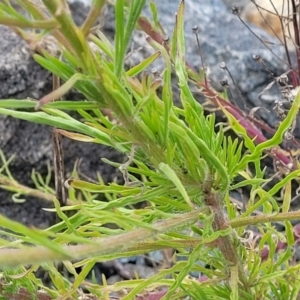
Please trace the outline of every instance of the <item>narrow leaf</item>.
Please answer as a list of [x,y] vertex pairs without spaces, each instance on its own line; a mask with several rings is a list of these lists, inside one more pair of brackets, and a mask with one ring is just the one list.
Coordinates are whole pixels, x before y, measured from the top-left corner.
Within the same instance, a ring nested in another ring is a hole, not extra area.
[[135,76],[140,73],[144,70],[158,58],[161,54],[160,50],[145,59],[140,63],[126,72],[126,75],[131,76]]
[[284,196],[283,197],[282,212],[287,212],[289,211],[292,197],[292,194],[291,181],[288,181],[286,185],[285,186]]
[[171,180],[177,188],[183,197],[184,199],[191,208],[195,208],[195,206],[191,201],[185,189],[180,180],[177,176],[175,172],[170,167],[170,166],[164,163],[160,163],[159,165],[159,169],[167,176],[167,178]]

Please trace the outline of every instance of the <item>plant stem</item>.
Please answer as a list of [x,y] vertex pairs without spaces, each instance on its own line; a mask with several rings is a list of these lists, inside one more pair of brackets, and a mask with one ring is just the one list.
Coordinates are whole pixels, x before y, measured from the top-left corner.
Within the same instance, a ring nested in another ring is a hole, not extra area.
[[232,227],[232,228],[236,228],[246,226],[270,222],[279,222],[286,221],[299,220],[300,218],[300,211],[294,211],[290,212],[282,213],[278,213],[267,215],[261,215],[246,217],[240,217],[232,220],[228,222],[228,225]]
[[[204,184],[204,194],[205,192],[204,200],[206,204],[210,207],[214,215],[214,218],[212,226],[214,231],[219,231],[223,230],[228,229],[229,225],[226,219],[223,208],[223,198],[221,193],[217,191],[214,191],[212,186],[213,182],[213,178],[212,176],[206,180]],[[226,236],[220,236],[218,246],[224,257],[228,263],[230,267],[237,266],[239,280],[241,284],[241,288],[246,292],[249,293],[249,286],[246,274],[245,273],[241,261],[237,252],[237,243],[235,235],[233,233]]]
[[[70,245],[62,247],[69,256],[67,256],[63,253],[44,247],[23,247],[20,249],[16,249],[6,248],[0,249],[0,264],[1,268],[6,267],[15,267],[28,264],[37,264],[51,261],[74,260],[123,252],[147,238],[152,238],[160,234],[176,230],[183,227],[190,226],[196,223],[200,213],[207,213],[207,208],[203,209],[195,210],[189,213],[182,214],[160,222],[154,223],[151,228],[139,228],[125,233],[104,238],[94,239],[92,245],[89,240],[89,244]],[[6,219],[8,221],[11,228],[14,221],[11,221],[5,217],[0,215],[3,227]]]
[[82,32],[83,32],[84,36],[88,36],[89,32],[91,28],[94,24],[99,16],[103,7],[105,4],[105,0],[94,0],[90,11],[84,23],[81,28]]
[[[7,177],[0,175],[0,187],[3,189],[13,192],[20,193],[20,194],[35,197],[51,202],[53,202],[54,197],[54,191],[52,194],[51,192],[47,193],[21,184],[14,180],[12,180]],[[75,205],[79,203],[78,201],[72,201],[74,200],[67,199],[67,201],[66,205]]]

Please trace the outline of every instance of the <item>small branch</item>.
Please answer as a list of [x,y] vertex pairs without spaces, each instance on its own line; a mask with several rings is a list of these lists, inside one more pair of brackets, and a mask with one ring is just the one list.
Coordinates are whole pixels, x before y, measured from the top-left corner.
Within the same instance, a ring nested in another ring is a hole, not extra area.
[[[222,207],[222,199],[221,199],[219,194],[215,193],[210,190],[205,196],[205,201],[207,205],[211,207],[212,211],[214,214],[214,218],[213,227],[214,231],[219,231],[227,229],[229,227],[225,219],[224,212],[223,214],[223,209],[219,209]],[[220,245],[220,249],[224,255],[224,256],[229,262],[233,264],[237,264],[238,263],[238,259],[235,253],[235,251],[231,241],[227,241],[225,244],[225,242]],[[229,237],[223,237],[221,239],[226,239]]]
[[58,27],[56,20],[52,19],[47,20],[43,21],[27,21],[19,19],[15,19],[10,17],[1,16],[0,23],[2,25],[24,28],[44,29],[52,30]]
[[104,0],[94,0],[90,11],[84,23],[81,28],[82,32],[83,32],[84,36],[88,36],[88,35],[90,32],[91,27],[93,26],[100,14],[102,9],[105,4],[106,1]]
[[295,45],[297,57],[298,75],[298,79],[300,75],[300,49],[299,51],[300,44],[299,29],[297,17],[297,9],[296,5],[295,0],[293,0],[291,1],[292,5],[292,12],[293,10],[292,19],[294,31],[295,41]]
[[[225,217],[223,207],[223,200],[222,196],[219,192],[213,191],[212,185],[213,183],[213,178],[208,178],[204,184],[204,200],[206,204],[210,207],[214,215],[213,228],[215,232],[228,229],[229,225]],[[229,267],[235,266],[238,271],[238,277],[241,284],[241,288],[248,292],[249,292],[249,287],[247,277],[244,271],[244,269],[238,254],[236,245],[235,236],[232,234],[228,235],[219,237],[219,242],[218,246],[224,257],[228,261]]]
[[300,219],[300,211],[293,211],[291,212],[281,213],[277,213],[269,215],[260,215],[248,217],[240,217],[232,220],[228,222],[228,225],[234,228],[259,224],[261,223],[276,222],[291,221]]
[[[0,187],[3,189],[14,192],[24,195],[35,197],[48,201],[53,203],[53,199],[56,197],[54,195],[43,192],[36,189],[31,188],[21,184],[14,180],[11,180],[5,177],[0,175]],[[79,203],[76,201],[72,201],[68,198],[67,201],[66,205],[75,205]]]
[[190,226],[194,224],[198,221],[198,217],[200,213],[207,213],[207,208],[206,208],[187,213],[175,216],[175,217],[153,224],[151,229],[147,228],[141,228],[122,234],[116,235],[106,238],[93,239],[93,244],[84,244],[65,246],[63,248],[68,255],[68,257],[61,252],[56,252],[45,247],[30,247],[19,249],[4,248],[0,249],[0,267],[15,267],[30,264],[38,264],[51,261],[76,260],[108,254],[125,252],[130,246],[134,246],[139,242],[148,238],[154,237],[160,234],[176,230],[179,228]]

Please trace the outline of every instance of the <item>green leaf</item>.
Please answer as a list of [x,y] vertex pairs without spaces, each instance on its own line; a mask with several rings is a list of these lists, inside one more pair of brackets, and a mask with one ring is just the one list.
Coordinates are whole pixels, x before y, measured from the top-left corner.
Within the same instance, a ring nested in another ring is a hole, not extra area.
[[126,72],[126,75],[129,76],[135,76],[142,72],[143,71],[158,58],[161,54],[160,50],[145,59],[137,65],[132,68]]
[[17,109],[15,108],[22,109],[31,108],[35,108],[37,101],[31,100],[21,99],[23,100],[17,99],[1,99],[0,103],[0,107],[4,108]]
[[127,44],[126,46],[124,42],[124,38],[125,32],[124,34],[125,23],[124,12],[125,14],[124,0],[116,0],[115,9],[116,32],[115,37],[115,73],[119,78],[121,74],[121,70],[123,69],[123,62]]
[[128,44],[137,21],[145,4],[146,0],[131,0],[128,17],[126,25],[124,19],[125,19],[124,14],[125,9],[124,0],[117,0],[115,6],[116,17],[115,15],[116,22],[115,51],[115,73],[118,79],[120,78],[123,68],[125,54]]
[[[61,254],[62,255],[66,257],[64,258],[69,258],[71,257],[67,250],[65,250],[62,246],[58,244],[53,242],[52,240],[48,238],[48,234],[40,230],[35,229],[35,230],[29,228],[17,222],[11,220],[0,214],[0,220],[1,226],[22,235],[33,240],[31,241],[42,246],[51,250],[55,253]],[[24,251],[24,256],[26,256],[26,251]]]
[[40,109],[41,107],[47,103],[52,102],[50,101],[56,100],[60,98],[68,92],[74,85],[77,81],[82,80],[87,80],[86,76],[81,75],[83,74],[76,73],[66,82],[63,84],[58,88],[42,98],[38,103],[36,107],[36,109]]
[[239,188],[247,186],[251,186],[255,184],[261,184],[267,181],[267,180],[262,179],[258,178],[253,178],[255,179],[251,179],[245,180],[233,185],[231,185],[231,190],[235,190]]
[[292,197],[292,192],[291,181],[288,181],[286,185],[285,186],[284,194],[283,197],[282,212],[287,212],[289,211]]
[[292,107],[290,108],[286,117],[280,124],[276,132],[272,138],[262,143],[258,144],[252,152],[252,153],[243,157],[240,162],[237,166],[236,169],[240,170],[245,168],[244,167],[251,161],[253,161],[260,157],[261,153],[266,150],[279,145],[282,141],[285,133],[290,127],[295,119],[297,114],[299,113],[300,105],[300,93],[298,93],[294,100],[293,104],[292,102]]
[[278,271],[274,272],[264,275],[263,274],[260,278],[260,282],[262,283],[264,282],[268,283],[273,280],[275,280],[279,278],[281,278],[288,272],[285,270],[281,271]]
[[294,244],[294,230],[292,225],[290,221],[286,221],[285,224],[285,230],[287,242],[290,247],[292,247]]
[[43,112],[33,112],[33,113],[17,111],[1,108],[0,109],[0,114],[7,115],[20,119],[26,120],[32,122],[51,126],[56,127],[67,130],[74,131],[88,135],[96,138],[100,140],[103,144],[112,146],[110,138],[104,133],[92,127],[86,125],[76,120],[71,118],[67,119],[61,117],[51,116]]
[[180,180],[170,166],[164,163],[160,163],[159,165],[159,169],[172,181],[185,200],[186,202],[192,209],[196,207],[195,206],[191,201],[188,195],[188,194]]
[[150,3],[150,8],[152,15],[153,19],[156,29],[160,28],[160,24],[158,18],[158,14],[157,9],[154,2],[152,0]]

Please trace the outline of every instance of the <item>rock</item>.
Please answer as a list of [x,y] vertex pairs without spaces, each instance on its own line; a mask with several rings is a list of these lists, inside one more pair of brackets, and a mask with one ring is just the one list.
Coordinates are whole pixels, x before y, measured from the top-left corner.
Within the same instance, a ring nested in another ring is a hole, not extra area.
[[[253,55],[260,55],[268,69],[278,76],[288,70],[283,47],[279,46],[278,42],[275,38],[271,37],[264,31],[252,25],[248,25],[262,40],[271,42],[269,46],[272,50],[274,54],[263,45],[237,17],[230,12],[221,0],[204,0],[200,2],[189,0],[185,0],[185,27],[186,59],[190,65],[198,69],[201,67],[201,61],[195,36],[192,30],[193,26],[198,26],[200,31],[199,35],[201,50],[204,60],[204,65],[209,68],[211,84],[217,89],[222,90],[219,81],[225,77],[227,78],[234,96],[234,100],[241,109],[245,110],[245,106],[250,109],[254,107],[264,107],[265,109],[259,111],[259,115],[271,126],[275,126],[278,121],[277,115],[273,112],[274,102],[281,96],[276,85],[260,99],[258,97],[259,94],[273,79],[268,70],[262,65],[253,60]],[[159,14],[159,18],[168,35],[172,36],[175,20],[175,13],[180,2],[179,0],[172,0],[167,2],[161,1],[156,3]],[[243,100],[239,96],[227,72],[219,68],[219,64],[224,61],[242,94]],[[145,9],[145,15],[151,16],[150,10]],[[134,40],[138,44],[138,38]],[[141,38],[139,40],[141,44]]]
[[240,6],[238,7],[243,8],[251,1],[249,0],[222,0],[225,5],[230,12],[233,5],[234,6]]
[[[258,95],[273,79],[268,70],[253,60],[253,55],[260,55],[268,69],[278,76],[287,70],[287,66],[280,60],[285,60],[283,47],[275,45],[270,45],[275,56],[239,21],[238,17],[230,13],[221,0],[204,0],[200,2],[190,0],[186,0],[185,22],[186,54],[187,61],[195,68],[201,68],[201,62],[195,37],[192,29],[196,24],[200,30],[199,38],[205,66],[209,67],[211,84],[221,91],[220,80],[227,76],[235,101],[242,108],[263,107],[267,110],[259,110],[259,114],[270,126],[275,126],[278,120],[273,110],[275,100],[281,96],[275,85],[270,91],[259,100]],[[33,61],[27,46],[10,30],[1,25],[0,32],[2,39],[0,46],[0,99],[11,98],[23,99],[27,97],[39,98],[51,91],[51,75]],[[30,173],[33,167],[45,176],[47,162],[52,161],[51,128],[14,119],[8,117],[0,116],[0,129],[2,133],[0,139],[0,147],[4,152],[7,158],[15,153],[15,158],[10,166],[13,176],[23,184],[31,184]],[[115,169],[101,163],[100,158],[105,157],[113,161],[120,160],[121,156],[111,149],[98,145],[79,143],[64,139],[64,147],[66,166],[68,173],[72,170],[75,160],[82,157],[81,171],[85,174],[93,177],[96,172],[100,172],[105,181],[111,181],[118,173]],[[28,198],[25,204],[13,204],[11,198],[11,194],[0,191],[0,212],[17,219],[27,224],[44,224],[52,214],[40,210],[47,204],[37,199]],[[159,18],[169,36],[172,36],[179,0],[157,1]],[[126,62],[130,65],[135,65],[148,54],[154,52],[146,42],[144,34],[137,31],[132,38],[133,48],[143,47],[143,51],[135,51]],[[113,9],[107,9],[106,20],[102,29],[109,39],[113,40],[114,32],[114,18]],[[71,7],[78,25],[82,22],[88,10],[81,2],[72,2]],[[225,62],[240,90],[246,105],[236,92],[228,74],[218,66],[221,62]],[[261,38],[276,44],[276,40],[260,29],[249,25]],[[74,92],[69,95],[68,99],[81,97]],[[149,8],[144,8],[144,14],[151,16]]]
[[157,273],[157,270],[154,268],[143,265],[131,264],[129,263],[124,265],[124,269],[133,276],[131,277],[134,278],[149,278]]
[[[31,172],[33,168],[45,177],[47,173],[47,165],[50,161],[52,166],[52,155],[51,127],[44,126],[0,115],[0,148],[4,153],[7,159],[13,155],[16,156],[9,166],[12,174],[21,184],[33,186],[31,179]],[[38,65],[32,58],[30,49],[12,30],[0,25],[0,35],[2,39],[0,46],[0,99],[6,99],[10,98],[23,99],[30,97],[37,99],[50,92],[52,87],[51,74]],[[106,183],[121,175],[116,169],[103,163],[100,158],[104,157],[113,161],[121,161],[123,157],[112,149],[98,144],[82,143],[63,138],[63,144],[67,177],[69,176],[74,166],[76,160],[81,159],[80,172],[95,179],[98,171]],[[12,194],[0,189],[0,212],[13,219],[20,221],[24,224],[38,226],[43,228],[49,226],[54,219],[55,214],[43,211],[42,208],[51,206],[53,204],[30,197],[21,197],[26,199],[25,203],[17,204],[12,201]],[[88,12],[88,8],[78,1],[71,5],[76,23],[81,24]],[[113,19],[112,18],[106,23],[108,29],[105,33],[113,39],[113,32],[111,31]],[[78,93],[72,92],[65,97],[69,99],[83,99]]]

